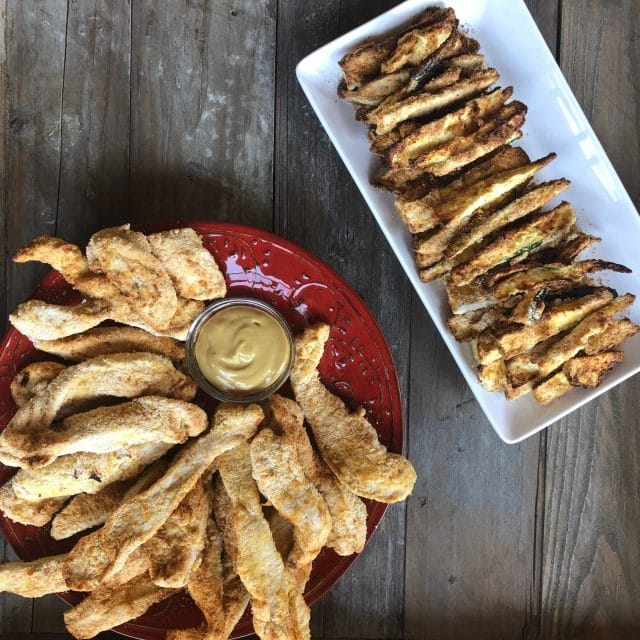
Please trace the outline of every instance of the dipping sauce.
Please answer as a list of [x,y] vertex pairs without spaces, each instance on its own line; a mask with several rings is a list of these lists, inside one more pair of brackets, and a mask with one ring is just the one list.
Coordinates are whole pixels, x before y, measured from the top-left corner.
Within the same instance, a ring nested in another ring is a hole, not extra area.
[[214,387],[227,392],[255,393],[265,389],[283,375],[289,364],[291,354],[288,336],[276,318],[259,308],[246,305],[233,305],[216,312],[203,324],[198,333],[194,348],[195,358],[202,374]]

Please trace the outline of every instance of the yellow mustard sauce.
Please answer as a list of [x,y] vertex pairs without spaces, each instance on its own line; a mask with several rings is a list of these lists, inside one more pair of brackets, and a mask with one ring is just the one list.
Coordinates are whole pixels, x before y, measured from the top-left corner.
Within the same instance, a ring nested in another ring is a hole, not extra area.
[[197,336],[194,350],[197,363],[202,373],[212,385],[223,391],[250,393],[262,391],[281,376],[288,365],[290,356],[290,344],[283,328],[275,318],[263,310],[249,306],[235,305],[221,310],[213,315],[204,323]]

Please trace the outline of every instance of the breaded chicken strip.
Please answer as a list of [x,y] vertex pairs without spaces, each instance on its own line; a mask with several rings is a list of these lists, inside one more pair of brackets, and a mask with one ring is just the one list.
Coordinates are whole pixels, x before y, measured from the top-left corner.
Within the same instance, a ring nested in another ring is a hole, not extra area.
[[133,478],[143,469],[166,453],[174,445],[158,442],[154,442],[127,447],[107,454],[81,453],[60,457],[46,467],[32,471],[22,469],[11,479],[16,494],[22,498],[31,501],[40,499],[61,497],[83,493],[95,494],[112,483]]
[[295,446],[297,457],[307,476],[312,481],[323,497],[331,514],[332,528],[326,545],[334,550],[338,555],[345,556],[361,552],[366,541],[367,523],[367,512],[363,501],[339,481],[313,448],[303,423],[304,417],[302,410],[296,402],[275,393],[267,402],[267,422],[272,429],[283,434]]
[[26,525],[43,526],[47,524],[53,516],[64,504],[69,496],[63,495],[59,497],[28,500],[16,494],[15,488],[16,476],[14,476],[5,483],[0,489],[0,510],[8,517],[12,520]]
[[47,361],[42,361],[29,364],[16,374],[10,385],[10,389],[13,400],[18,407],[22,407],[25,404],[33,397],[44,390],[48,385],[66,366],[57,362]]
[[53,593],[66,591],[67,589],[62,570],[66,554],[46,557],[29,562],[9,562],[0,564],[0,591],[13,593],[28,598],[34,598]]
[[290,377],[295,396],[312,428],[315,440],[322,457],[341,482],[359,496],[387,503],[403,500],[410,494],[416,479],[416,474],[410,462],[399,454],[390,453],[379,441],[377,434],[362,412],[351,413],[343,402],[326,388],[320,379],[317,367],[323,355],[325,344],[329,336],[329,325],[316,323],[295,338],[295,358]]
[[291,615],[289,597],[294,579],[285,568],[283,561],[273,539],[269,525],[263,514],[260,497],[252,476],[250,450],[249,445],[245,443],[219,457],[217,462],[219,471],[231,503],[231,519],[237,544],[235,561],[238,574],[251,596],[254,630],[261,639],[285,640],[298,637],[296,622]]
[[156,330],[167,330],[177,309],[177,295],[166,268],[152,253],[151,246],[144,234],[130,230],[129,225],[104,229],[92,235],[86,250],[89,267],[92,271],[105,274],[109,282],[113,284],[140,318]]
[[131,553],[154,535],[193,487],[202,475],[220,455],[245,441],[253,435],[263,418],[263,411],[256,405],[241,406],[221,404],[216,411],[210,431],[184,446],[173,460],[166,474],[146,491],[121,505],[112,515],[101,529],[81,539],[71,553],[65,565],[65,576],[71,588],[79,590],[90,590],[122,569]]
[[67,417],[56,427],[29,433],[16,434],[12,442],[12,456],[20,459],[20,467],[33,469],[48,466],[56,457],[82,452],[107,453],[138,444],[159,442],[171,444],[180,444],[204,431],[207,426],[207,415],[200,407],[184,401],[158,396],[145,396],[119,405],[102,407]]
[[223,635],[225,627],[224,592],[224,583],[222,554],[223,550],[221,535],[215,523],[212,508],[213,491],[209,482],[207,490],[207,494],[209,515],[206,521],[206,528],[205,543],[200,564],[191,572],[187,584],[188,592],[203,614],[204,620],[199,628],[172,630],[167,633],[167,640],[207,640],[222,639],[228,637]]
[[[169,359],[154,354],[144,353],[124,354],[101,356],[67,368],[41,393],[19,409],[0,436],[0,461],[11,466],[19,466],[19,447],[25,436],[33,437],[34,432],[45,430],[52,424],[62,409],[69,405],[104,396],[113,396],[123,398],[152,394],[187,400],[192,400],[196,391],[196,385],[190,378],[175,368]],[[16,456],[13,452],[14,443],[18,447]]]
[[199,235],[191,228],[181,228],[158,233],[147,236],[153,253],[165,267],[178,294],[187,299],[208,300],[225,297],[226,293],[226,284],[223,276],[211,253],[203,246]]
[[164,460],[158,460],[145,469],[135,482],[127,481],[121,481],[106,486],[95,494],[83,493],[75,496],[53,519],[50,534],[53,538],[58,540],[70,537],[81,531],[103,524],[123,500],[138,494],[147,488],[161,477],[168,467]]
[[[43,236],[35,239],[16,253],[13,259],[17,262],[37,261],[48,264],[61,273],[65,280],[86,297],[95,300],[92,308],[76,311],[64,311],[56,306],[43,302],[33,307],[20,305],[15,314],[20,325],[15,327],[32,339],[53,340],[78,333],[82,322],[86,328],[94,326],[107,319],[140,328],[154,334],[184,340],[188,329],[194,319],[203,310],[203,303],[178,297],[176,310],[166,329],[158,330],[145,321],[129,303],[116,286],[103,274],[95,273],[89,269],[88,263],[79,247],[54,237]],[[46,318],[61,316],[54,327],[55,332],[47,326]],[[93,325],[91,325],[88,317],[93,308]],[[63,325],[64,317],[70,321],[67,327]],[[102,308],[108,304],[108,315]]]
[[157,336],[139,328],[123,326],[112,326],[110,327],[97,327],[78,334],[55,340],[33,340],[34,346],[37,350],[45,352],[67,360],[78,362],[102,355],[117,353],[146,352],[166,356],[174,362],[180,362],[185,358],[184,347],[177,341],[168,337]]
[[174,594],[177,589],[166,589],[155,585],[147,575],[140,575],[124,585],[115,588],[107,593],[103,592],[99,596],[93,593],[88,596],[79,604],[64,613],[65,624],[68,630],[75,638],[82,639],[92,638],[101,632],[112,628],[140,616],[152,605]]
[[205,545],[207,520],[210,509],[210,499],[205,485],[209,484],[209,474],[204,475],[189,492],[155,535],[145,545],[150,558],[149,574],[155,585],[167,588],[181,588],[186,586],[193,568],[199,563]]
[[62,338],[66,336],[83,332],[96,326],[111,317],[111,304],[105,300],[93,300],[77,305],[59,305],[33,299],[20,304],[13,313],[9,315],[10,322],[18,331],[32,340],[46,340]]

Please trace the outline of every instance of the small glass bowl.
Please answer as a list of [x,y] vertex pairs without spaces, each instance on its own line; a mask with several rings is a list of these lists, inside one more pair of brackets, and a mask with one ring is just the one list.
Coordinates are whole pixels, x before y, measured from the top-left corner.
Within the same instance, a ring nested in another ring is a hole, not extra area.
[[[231,403],[245,403],[258,402],[266,399],[278,390],[288,378],[294,357],[294,341],[291,329],[282,315],[268,304],[260,300],[249,298],[225,298],[209,305],[196,317],[187,334],[185,345],[187,364],[189,372],[201,389],[218,400]],[[207,320],[220,311],[233,306],[241,306],[257,308],[271,315],[282,327],[286,336],[289,347],[289,358],[286,366],[280,376],[264,389],[250,394],[246,393],[222,390],[211,384],[201,371],[195,355],[195,345],[200,331]]]

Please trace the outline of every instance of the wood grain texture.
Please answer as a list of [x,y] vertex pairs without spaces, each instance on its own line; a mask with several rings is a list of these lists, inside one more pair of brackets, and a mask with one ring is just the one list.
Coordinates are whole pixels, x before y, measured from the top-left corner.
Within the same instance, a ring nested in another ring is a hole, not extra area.
[[[381,326],[390,344],[400,376],[402,389],[407,389],[409,332],[410,288],[386,241],[295,80],[295,64],[314,49],[389,8],[394,2],[359,0],[306,3],[283,0],[279,3],[276,101],[275,194],[274,218],[276,231],[301,244],[334,267],[362,296]],[[403,600],[404,504],[390,508],[370,545],[342,580],[313,610],[313,638],[402,638]]]
[[138,0],[132,6],[131,180],[130,215],[131,220],[176,219],[227,219],[269,229],[272,223],[274,86],[276,0],[220,0],[178,0],[160,5],[152,0]]
[[25,0],[21,2],[12,1],[6,18],[5,37],[10,46],[7,50],[6,71],[6,86],[8,126],[6,144],[6,179],[7,183],[6,220],[5,274],[6,309],[12,309],[29,295],[46,270],[36,265],[15,265],[9,260],[15,249],[36,236],[55,232],[56,208],[60,162],[60,136],[61,104],[65,50],[66,0]]
[[[640,633],[640,615],[636,599],[640,591],[640,552],[637,542],[640,519],[638,448],[637,416],[640,409],[640,381],[635,377],[548,430],[548,456],[545,499],[545,533],[543,544],[541,638],[564,637],[614,640],[639,637]],[[601,2],[576,0],[563,2],[560,62],[569,82],[636,204],[640,202],[639,168],[640,84],[636,78],[640,63],[640,15],[635,1]]]
[[69,0],[61,135],[62,153],[58,202],[57,235],[75,243],[85,244],[91,234],[99,228],[124,222],[128,219],[129,181],[128,157],[129,153],[130,53],[130,8],[128,0],[115,3],[108,0]]

